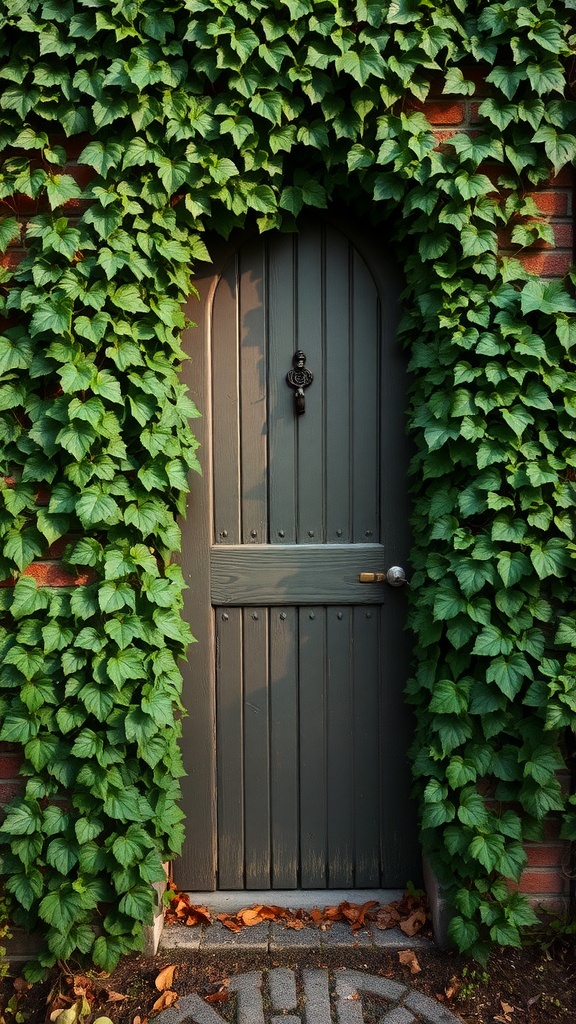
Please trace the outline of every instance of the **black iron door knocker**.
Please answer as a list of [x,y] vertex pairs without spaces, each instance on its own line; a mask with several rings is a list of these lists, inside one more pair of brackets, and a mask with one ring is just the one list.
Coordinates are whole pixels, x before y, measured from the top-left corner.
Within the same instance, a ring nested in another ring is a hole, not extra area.
[[305,412],[305,399],[304,390],[312,383],[314,378],[312,372],[305,367],[306,355],[301,349],[295,352],[292,360],[293,364],[292,369],[286,374],[286,380],[289,386],[294,389],[295,412],[298,416]]

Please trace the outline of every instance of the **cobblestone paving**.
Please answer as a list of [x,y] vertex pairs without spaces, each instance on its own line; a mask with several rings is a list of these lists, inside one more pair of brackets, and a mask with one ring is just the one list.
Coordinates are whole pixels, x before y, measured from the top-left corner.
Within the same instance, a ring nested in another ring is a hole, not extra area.
[[[280,967],[267,972],[253,971],[231,977],[228,989],[236,995],[236,1011],[235,1024],[364,1024],[364,1000],[372,1000],[371,1019],[380,1024],[461,1024],[461,1020],[434,1000],[397,981],[356,970],[330,971],[322,969],[304,969],[300,972]],[[229,1015],[222,1016],[199,996],[192,994],[181,998],[177,1004],[161,1012],[155,1019],[155,1024],[229,1024]],[[375,1015],[374,1004],[378,1007]]]

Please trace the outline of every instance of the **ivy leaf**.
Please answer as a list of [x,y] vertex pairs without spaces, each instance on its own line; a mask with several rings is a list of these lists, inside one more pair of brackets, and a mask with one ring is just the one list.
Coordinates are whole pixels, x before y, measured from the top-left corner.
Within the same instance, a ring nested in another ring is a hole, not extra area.
[[361,86],[365,85],[369,78],[373,75],[381,79],[384,75],[385,66],[381,54],[371,47],[365,46],[359,51],[349,49],[335,60],[336,71],[343,71],[352,76]]
[[121,511],[112,495],[105,493],[99,486],[95,485],[86,488],[76,503],[76,512],[83,526],[88,528],[98,524],[113,525],[121,520]]
[[123,685],[127,680],[144,678],[146,674],[143,663],[143,656],[141,651],[134,649],[128,650],[120,650],[116,656],[108,659],[107,666],[107,671],[111,680],[118,689],[121,689]]
[[112,287],[109,289],[111,300],[116,306],[124,311],[132,313],[148,311],[148,307],[142,300],[138,286],[131,284],[126,285],[122,285],[116,288]]
[[2,217],[0,220],[0,251],[4,253],[11,242],[20,237],[21,226],[20,225],[15,217]]
[[274,92],[268,92],[264,93],[257,93],[250,99],[249,104],[250,109],[255,113],[275,125],[279,125],[282,119],[283,109],[281,96]]
[[534,544],[530,551],[530,559],[540,579],[544,579],[550,576],[565,576],[572,563],[565,541],[554,537],[540,544]]
[[51,174],[47,176],[46,185],[46,189],[49,203],[52,210],[56,209],[71,200],[81,198],[82,192],[72,175],[62,174]]
[[80,164],[87,164],[95,169],[101,176],[106,177],[108,171],[119,166],[121,162],[123,153],[123,148],[119,143],[109,142],[91,141],[82,151],[77,159]]
[[71,331],[72,305],[68,297],[56,291],[47,301],[40,303],[33,314],[31,321],[30,332],[33,337],[40,333],[49,332],[61,335]]

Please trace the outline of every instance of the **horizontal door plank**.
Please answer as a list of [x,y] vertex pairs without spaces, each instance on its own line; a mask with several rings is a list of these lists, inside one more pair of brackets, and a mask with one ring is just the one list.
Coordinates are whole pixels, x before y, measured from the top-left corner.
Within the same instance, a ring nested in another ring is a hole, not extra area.
[[286,605],[383,604],[390,589],[386,583],[359,583],[359,574],[363,572],[385,572],[384,549],[380,544],[266,545],[217,545],[211,549],[211,597],[213,605],[244,605],[249,606]]

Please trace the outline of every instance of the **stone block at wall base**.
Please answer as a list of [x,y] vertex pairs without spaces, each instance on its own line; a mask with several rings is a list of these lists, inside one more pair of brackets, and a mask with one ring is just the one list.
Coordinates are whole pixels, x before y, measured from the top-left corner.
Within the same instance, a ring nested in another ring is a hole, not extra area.
[[157,952],[164,925],[164,913],[163,896],[167,886],[168,874],[168,865],[165,863],[166,880],[153,883],[153,887],[156,893],[154,917],[152,924],[144,926],[143,934],[144,936],[143,955],[147,956],[154,956]]
[[433,935],[436,945],[442,950],[447,949],[450,945],[448,934],[448,927],[454,912],[453,908],[449,903],[446,896],[446,891],[439,881],[428,860],[425,856],[423,862],[423,874],[425,887],[429,902],[433,929]]

